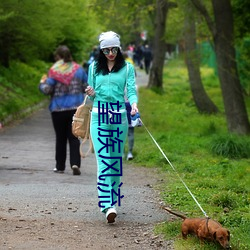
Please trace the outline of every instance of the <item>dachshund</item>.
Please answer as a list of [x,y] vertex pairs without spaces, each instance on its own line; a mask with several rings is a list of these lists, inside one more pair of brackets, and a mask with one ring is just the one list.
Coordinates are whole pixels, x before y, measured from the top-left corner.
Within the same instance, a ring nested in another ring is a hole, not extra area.
[[218,242],[223,248],[224,249],[231,249],[229,242],[230,240],[230,233],[228,229],[222,227],[220,223],[209,218],[188,218],[184,215],[172,211],[172,210],[165,207],[161,207],[165,210],[174,215],[183,219],[183,222],[181,228],[182,235],[183,239],[187,239],[187,235],[190,234],[196,235],[200,240],[201,242],[205,240]]

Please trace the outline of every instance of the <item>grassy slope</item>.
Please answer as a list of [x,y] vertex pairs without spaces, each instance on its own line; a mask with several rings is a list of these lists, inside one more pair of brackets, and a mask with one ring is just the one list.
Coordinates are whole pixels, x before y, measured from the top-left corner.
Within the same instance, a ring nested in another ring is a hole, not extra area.
[[38,87],[39,81],[42,75],[48,71],[48,65],[42,62],[34,62],[29,65],[18,62],[12,62],[8,70],[4,68],[0,68],[0,122],[4,122],[9,115],[12,115],[18,117],[20,116],[20,112],[28,108],[32,107],[36,104],[40,103],[46,97],[39,92]]
[[[250,137],[240,137],[228,135],[226,125],[218,79],[210,68],[202,68],[203,83],[210,97],[220,109],[221,113],[217,115],[200,115],[194,105],[189,87],[186,69],[180,60],[169,62],[164,71],[164,94],[159,94],[147,89],[139,89],[140,100],[139,107],[143,121],[173,165],[178,174],[182,178],[203,208],[210,217],[220,222],[232,232],[231,240],[233,249],[250,249],[249,237],[250,227],[249,204],[249,181],[250,159],[232,159],[228,157],[217,156],[212,154],[211,149],[215,145],[217,138],[228,138],[241,144],[245,147],[250,144]],[[165,204],[170,205],[172,209],[182,211],[190,217],[203,217],[202,212],[183,185],[178,176],[158,149],[143,127],[135,129],[135,164],[151,167],[157,167],[161,173],[163,181],[158,186]],[[173,238],[180,233],[180,219],[172,223],[165,223],[157,226],[156,230],[158,233],[163,232],[167,238]],[[176,240],[176,249],[201,249],[199,243],[195,240],[184,244],[182,240]],[[216,249],[213,244],[204,245],[204,249]],[[249,99],[246,107],[250,107]]]

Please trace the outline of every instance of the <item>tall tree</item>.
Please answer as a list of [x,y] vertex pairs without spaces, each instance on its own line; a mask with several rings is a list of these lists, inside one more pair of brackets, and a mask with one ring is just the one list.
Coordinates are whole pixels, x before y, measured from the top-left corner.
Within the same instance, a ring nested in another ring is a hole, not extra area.
[[170,2],[167,0],[157,0],[156,3],[155,27],[155,31],[153,45],[154,53],[152,65],[150,72],[149,80],[148,85],[149,88],[154,87],[161,89],[163,88],[163,70],[165,58],[166,48],[166,43],[164,39],[165,32],[166,28],[166,23],[168,10],[172,7],[178,6],[174,3]]
[[250,126],[243,93],[238,74],[234,44],[233,17],[230,0],[212,0],[213,11],[214,15],[214,22],[203,3],[199,0],[191,0],[194,5],[200,12],[203,15],[212,34],[215,50],[218,68],[218,73],[221,86],[224,105],[228,129],[231,132],[239,134],[250,134]]
[[191,3],[187,3],[185,7],[185,18],[184,37],[185,43],[184,50],[185,48],[186,61],[188,72],[190,85],[193,98],[197,108],[200,113],[207,113],[209,114],[218,112],[218,108],[216,106],[211,100],[207,94],[202,83],[200,72],[200,58],[199,54],[197,50],[196,37],[196,33],[195,18],[193,14],[191,15],[194,9]]

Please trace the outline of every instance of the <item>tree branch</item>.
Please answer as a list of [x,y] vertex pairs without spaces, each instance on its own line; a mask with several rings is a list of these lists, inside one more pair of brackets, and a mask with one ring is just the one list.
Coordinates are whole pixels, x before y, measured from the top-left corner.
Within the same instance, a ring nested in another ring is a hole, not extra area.
[[206,8],[203,3],[199,0],[190,0],[194,6],[201,14],[205,19],[209,29],[211,32],[213,36],[214,38],[216,34],[216,29],[215,25]]

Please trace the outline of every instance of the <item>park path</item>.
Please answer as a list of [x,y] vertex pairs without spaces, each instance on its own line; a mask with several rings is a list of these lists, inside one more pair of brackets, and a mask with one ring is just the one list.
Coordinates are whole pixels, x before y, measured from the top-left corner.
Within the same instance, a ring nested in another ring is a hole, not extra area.
[[[0,129],[0,250],[15,249],[50,249],[57,250],[68,249],[72,250],[83,249],[172,249],[171,242],[164,241],[160,236],[155,236],[153,232],[154,225],[167,220],[167,214],[160,209],[160,201],[158,191],[154,187],[162,180],[156,170],[139,167],[134,167],[125,162],[124,167],[122,192],[124,196],[122,203],[118,210],[118,217],[114,225],[108,225],[104,216],[99,210],[98,205],[96,183],[96,165],[94,153],[82,160],[82,176],[73,176],[69,164],[64,174],[55,174],[52,170],[55,164],[54,159],[54,134],[48,109],[45,107],[26,118],[9,127]],[[142,72],[138,72],[137,78],[138,86],[143,86],[147,80],[147,76]]]

